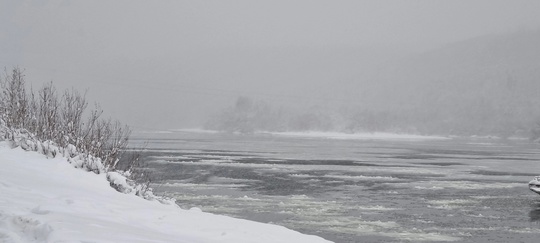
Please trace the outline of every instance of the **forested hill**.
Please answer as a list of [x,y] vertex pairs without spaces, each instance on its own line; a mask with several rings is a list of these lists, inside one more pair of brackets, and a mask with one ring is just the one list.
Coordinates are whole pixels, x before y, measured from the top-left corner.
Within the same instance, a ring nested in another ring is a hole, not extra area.
[[[540,30],[484,36],[447,45],[437,49],[382,64],[368,71],[363,70],[352,77],[357,81],[341,84],[337,79],[333,88],[338,90],[338,97],[356,101],[348,104],[340,104],[332,108],[316,109],[292,109],[274,106],[274,111],[270,112],[272,104],[264,104],[264,111],[251,112],[250,118],[243,119],[242,124],[249,124],[250,130],[266,129],[276,127],[282,130],[329,130],[350,132],[372,131],[410,132],[423,134],[460,135],[470,135],[529,136],[540,118]],[[210,129],[236,126],[234,120],[242,116],[234,107],[212,118]],[[280,126],[269,126],[269,113],[280,114],[275,121]],[[265,125],[261,127],[256,120],[265,120]],[[241,110],[246,113],[245,105]],[[265,119],[256,119],[262,115]]]

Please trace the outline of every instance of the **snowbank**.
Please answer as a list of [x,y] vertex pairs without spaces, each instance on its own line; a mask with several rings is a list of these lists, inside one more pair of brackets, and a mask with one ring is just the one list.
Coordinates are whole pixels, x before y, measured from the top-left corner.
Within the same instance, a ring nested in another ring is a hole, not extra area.
[[174,205],[167,205],[154,201],[150,201],[131,195],[119,193],[110,186],[105,174],[96,174],[73,168],[64,158],[47,159],[36,152],[26,152],[20,148],[12,149],[4,142],[0,142],[0,242],[190,242],[329,242],[319,237],[304,235],[280,226],[264,224],[201,212],[197,210],[183,210]]

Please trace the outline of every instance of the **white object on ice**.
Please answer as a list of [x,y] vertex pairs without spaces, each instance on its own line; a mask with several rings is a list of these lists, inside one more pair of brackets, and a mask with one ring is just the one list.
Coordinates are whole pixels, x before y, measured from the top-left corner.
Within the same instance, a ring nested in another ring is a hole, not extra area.
[[529,182],[529,189],[534,192],[540,194],[540,176],[536,176],[534,179]]

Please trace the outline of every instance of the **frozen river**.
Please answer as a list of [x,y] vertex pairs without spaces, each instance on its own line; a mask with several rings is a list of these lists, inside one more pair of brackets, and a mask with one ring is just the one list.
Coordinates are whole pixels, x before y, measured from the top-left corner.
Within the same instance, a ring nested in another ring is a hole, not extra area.
[[446,241],[469,242],[536,242],[540,237],[540,196],[528,191],[527,182],[540,173],[540,145],[522,141],[503,142],[489,139],[348,139],[283,136],[264,134],[249,136],[187,132],[168,133],[142,133],[133,135],[133,146],[149,142],[143,155],[156,180],[155,189],[175,197],[182,208],[199,207],[203,211],[281,225],[308,234],[314,234],[336,242],[429,242]]

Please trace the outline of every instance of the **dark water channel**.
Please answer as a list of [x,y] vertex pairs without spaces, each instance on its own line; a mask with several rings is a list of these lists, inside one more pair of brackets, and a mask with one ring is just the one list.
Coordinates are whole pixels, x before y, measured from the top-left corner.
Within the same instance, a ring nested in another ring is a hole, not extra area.
[[155,190],[175,196],[179,205],[184,208],[198,207],[207,212],[281,225],[308,234],[314,234],[336,242],[536,242],[540,237],[540,196],[528,191],[527,182],[540,173],[540,145],[522,141],[503,141],[488,139],[369,140],[351,139],[300,138],[266,135],[245,136],[207,133],[175,132],[171,133],[141,133],[134,136],[134,147],[149,142],[143,156],[156,179]]

